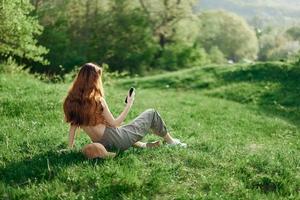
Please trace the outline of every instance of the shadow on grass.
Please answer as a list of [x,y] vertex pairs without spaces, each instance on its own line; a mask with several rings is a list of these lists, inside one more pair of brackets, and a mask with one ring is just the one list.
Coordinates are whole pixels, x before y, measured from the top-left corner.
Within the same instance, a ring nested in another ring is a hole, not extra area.
[[[78,152],[69,152],[59,153],[55,151],[50,151],[37,155],[29,159],[13,162],[8,163],[5,167],[0,168],[0,180],[5,183],[12,186],[18,186],[22,187],[35,182],[40,182],[44,180],[50,180],[57,176],[60,172],[60,171],[66,167],[80,163],[81,163],[87,160],[82,153]],[[101,159],[95,159],[90,162],[95,162],[100,163],[104,161]]]
[[[249,82],[266,84],[266,86],[261,88],[257,95],[257,100],[256,102],[263,111],[273,116],[277,116],[285,119],[297,126],[300,126],[300,67],[297,67],[286,64],[278,63],[279,64],[269,63],[261,63],[242,69],[244,70],[239,70],[228,72],[223,73],[220,78],[226,83]],[[224,97],[231,100],[236,98],[234,94],[230,93],[231,94]],[[276,88],[269,89],[267,83],[273,84],[277,84]]]

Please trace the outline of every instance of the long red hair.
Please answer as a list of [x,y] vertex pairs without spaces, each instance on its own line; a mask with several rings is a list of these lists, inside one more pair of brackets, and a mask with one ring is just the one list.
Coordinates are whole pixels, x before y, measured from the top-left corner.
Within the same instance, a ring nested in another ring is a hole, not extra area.
[[103,107],[100,102],[100,98],[105,96],[104,95],[102,80],[102,69],[94,63],[88,63],[83,65],[68,92],[68,94],[64,101],[63,108],[65,116],[65,121],[74,125],[80,126],[83,125],[88,126],[92,126],[96,125],[100,123],[106,123],[102,114]]

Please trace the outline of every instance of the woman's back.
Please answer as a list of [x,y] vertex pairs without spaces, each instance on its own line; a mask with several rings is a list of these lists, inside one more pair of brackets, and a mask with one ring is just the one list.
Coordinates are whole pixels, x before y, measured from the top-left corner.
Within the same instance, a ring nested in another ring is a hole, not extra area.
[[80,126],[82,130],[83,129],[93,142],[95,142],[100,141],[104,133],[104,131],[106,127],[105,125],[100,123],[101,124],[98,124],[94,126]]

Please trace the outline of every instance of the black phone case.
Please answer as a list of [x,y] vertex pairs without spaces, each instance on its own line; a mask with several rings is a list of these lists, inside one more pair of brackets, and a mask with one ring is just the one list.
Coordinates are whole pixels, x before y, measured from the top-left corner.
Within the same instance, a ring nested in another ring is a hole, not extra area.
[[[131,95],[134,90],[134,88],[132,86],[129,91],[129,96],[131,96]],[[127,103],[127,98],[126,96],[125,103]]]

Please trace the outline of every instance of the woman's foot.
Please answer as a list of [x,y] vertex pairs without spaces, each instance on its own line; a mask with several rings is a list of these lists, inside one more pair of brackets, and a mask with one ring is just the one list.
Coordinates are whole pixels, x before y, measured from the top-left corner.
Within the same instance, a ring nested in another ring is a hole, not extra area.
[[174,146],[187,147],[187,144],[182,142],[178,139],[174,138],[169,134],[171,133],[167,133],[164,137],[164,141],[166,142],[168,146]]
[[147,142],[146,144],[146,148],[155,148],[160,146],[160,141],[156,141],[154,142]]
[[164,141],[166,142],[168,146],[178,146],[186,148],[187,146],[187,144],[185,143],[183,143],[178,139],[173,138],[168,132],[164,137]]
[[187,144],[182,142],[178,139],[172,139],[172,141],[171,142],[167,142],[167,144],[165,145],[170,146],[177,146],[185,148],[187,147]]
[[155,148],[160,146],[160,141],[150,142],[146,142],[148,143],[137,141],[139,142],[137,142],[134,144],[133,145],[134,147],[143,148]]

